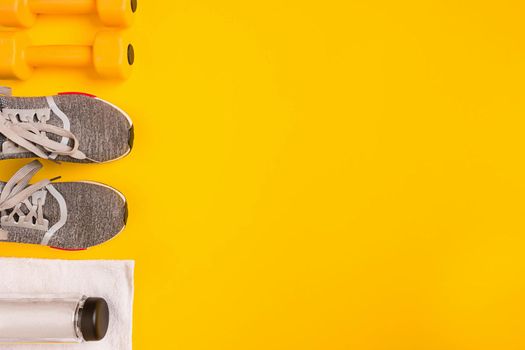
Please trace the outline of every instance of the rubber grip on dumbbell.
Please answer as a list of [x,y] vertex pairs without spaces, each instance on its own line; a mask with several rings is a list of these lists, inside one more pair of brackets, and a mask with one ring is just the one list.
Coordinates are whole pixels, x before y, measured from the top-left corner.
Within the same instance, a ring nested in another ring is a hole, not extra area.
[[29,65],[35,67],[47,67],[51,66],[70,67],[84,67],[91,66],[93,61],[93,54],[91,46],[78,46],[68,45],[64,46],[58,45],[52,45],[48,46],[31,46],[26,49],[26,58]]
[[29,0],[29,6],[32,12],[37,14],[60,15],[77,15],[93,13],[96,11],[96,5],[94,0]]

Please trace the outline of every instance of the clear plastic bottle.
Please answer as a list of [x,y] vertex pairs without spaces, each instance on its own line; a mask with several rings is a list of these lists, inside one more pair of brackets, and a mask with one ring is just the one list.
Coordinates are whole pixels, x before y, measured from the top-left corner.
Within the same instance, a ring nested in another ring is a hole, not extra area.
[[30,297],[0,297],[0,343],[79,343],[87,341],[97,341],[103,339],[107,332],[109,324],[109,310],[107,302],[102,298],[96,298],[83,296],[69,297],[40,297],[34,298]]

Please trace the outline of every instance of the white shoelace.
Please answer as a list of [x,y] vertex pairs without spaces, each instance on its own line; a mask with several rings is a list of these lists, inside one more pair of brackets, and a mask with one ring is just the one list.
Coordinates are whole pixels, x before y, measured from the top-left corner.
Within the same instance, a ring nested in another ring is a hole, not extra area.
[[[43,122],[38,122],[27,120],[19,120],[17,115],[0,111],[0,133],[12,142],[42,158],[49,159],[52,154],[69,156],[73,158],[81,160],[86,159],[85,154],[79,150],[79,142],[75,135],[69,131],[59,127],[47,124]],[[73,141],[73,146],[54,141],[48,138],[44,133],[50,133],[58,136],[67,138]]]
[[12,176],[0,193],[0,212],[13,209],[7,220],[13,222],[15,213],[20,216],[22,203],[28,208],[29,212],[23,215],[27,223],[31,223],[36,217],[36,225],[42,225],[44,221],[42,209],[42,202],[37,199],[37,203],[32,203],[28,200],[32,195],[41,190],[50,184],[52,180],[44,180],[29,186],[30,179],[43,167],[39,161],[35,160],[25,166]]

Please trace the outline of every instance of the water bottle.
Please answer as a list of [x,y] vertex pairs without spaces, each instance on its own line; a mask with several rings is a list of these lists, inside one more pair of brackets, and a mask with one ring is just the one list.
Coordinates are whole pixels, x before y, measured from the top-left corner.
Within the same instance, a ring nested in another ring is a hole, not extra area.
[[50,297],[0,297],[0,343],[78,343],[102,340],[107,332],[109,324],[109,310],[107,302],[102,298],[95,297],[77,296],[60,297],[56,296]]

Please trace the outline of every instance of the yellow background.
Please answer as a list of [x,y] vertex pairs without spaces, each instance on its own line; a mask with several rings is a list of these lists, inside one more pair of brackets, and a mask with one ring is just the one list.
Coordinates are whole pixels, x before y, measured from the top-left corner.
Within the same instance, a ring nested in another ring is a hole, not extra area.
[[[134,74],[127,82],[102,82],[86,71],[40,70],[30,81],[11,83],[17,95],[35,95],[66,91],[88,91],[117,104],[130,113],[136,125],[136,146],[131,156],[114,164],[85,166],[46,164],[46,170],[37,177],[62,175],[65,180],[89,179],[107,182],[127,195],[131,211],[128,229],[115,240],[83,253],[60,252],[45,247],[1,244],[0,254],[6,256],[78,259],[136,259],[135,349],[523,349],[525,345],[525,221],[523,215],[525,207],[525,6],[520,0],[414,1],[176,0],[141,0],[133,35],[137,58]],[[89,43],[100,24],[92,17],[45,17],[29,32],[36,43]],[[25,161],[6,161],[1,164],[0,175],[4,180]]]

